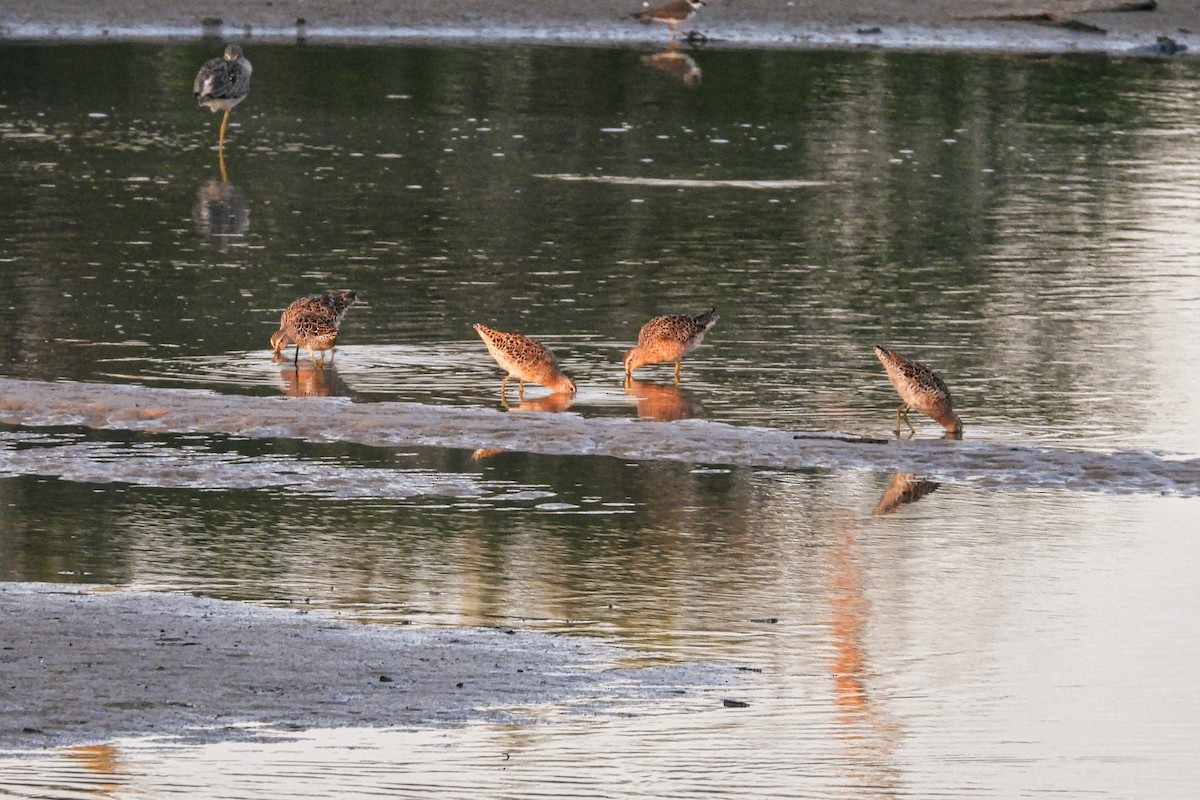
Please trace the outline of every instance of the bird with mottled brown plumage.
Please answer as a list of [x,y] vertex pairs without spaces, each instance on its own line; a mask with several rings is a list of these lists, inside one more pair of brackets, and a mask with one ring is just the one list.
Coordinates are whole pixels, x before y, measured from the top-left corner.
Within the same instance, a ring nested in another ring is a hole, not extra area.
[[287,329],[297,317],[303,314],[311,314],[326,318],[328,322],[338,329],[350,307],[359,302],[355,290],[343,290],[329,294],[314,294],[299,298],[291,303],[281,314],[279,329],[271,336],[270,343],[276,356],[289,344],[293,342],[287,333]]
[[538,383],[557,393],[576,394],[575,383],[563,374],[552,351],[543,344],[517,333],[503,332],[475,323],[474,328],[499,366],[507,373],[501,384],[501,397],[505,392],[507,381],[514,377],[518,379],[518,397],[523,396],[524,382]]
[[[298,367],[298,354],[301,347],[306,349],[314,366],[319,368],[324,366],[327,352],[331,355],[329,359],[332,363],[332,352],[336,344],[339,332],[331,317],[327,314],[311,312],[296,314],[284,328],[284,332],[289,339],[297,345],[294,362]],[[320,352],[320,360],[316,357]]]
[[639,367],[663,362],[673,362],[675,366],[675,381],[680,380],[680,362],[683,356],[700,345],[705,335],[721,319],[713,307],[699,315],[660,315],[649,320],[640,329],[637,346],[627,351],[623,360],[627,378]]
[[961,436],[963,426],[961,418],[953,411],[950,391],[939,376],[923,364],[907,359],[887,348],[876,345],[874,353],[884,367],[891,382],[903,402],[896,411],[896,431],[898,435],[902,417],[912,432],[916,433],[907,415],[909,410],[915,410],[930,417],[941,425],[950,435]]

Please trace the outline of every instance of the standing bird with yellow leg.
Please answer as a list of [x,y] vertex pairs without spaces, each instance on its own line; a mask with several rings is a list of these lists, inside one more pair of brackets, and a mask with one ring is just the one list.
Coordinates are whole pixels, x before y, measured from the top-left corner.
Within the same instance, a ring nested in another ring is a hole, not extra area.
[[206,106],[213,112],[224,111],[219,136],[219,152],[223,154],[223,144],[231,110],[248,96],[252,71],[251,63],[245,58],[239,45],[229,44],[225,49],[222,57],[211,59],[202,66],[195,79],[193,90],[199,105]]
[[896,434],[900,431],[901,417],[914,434],[915,430],[908,418],[908,410],[914,410],[926,415],[941,425],[951,437],[960,437],[963,429],[962,419],[953,411],[949,389],[939,376],[923,364],[907,359],[887,348],[877,345],[874,349],[875,354],[887,372],[889,379],[903,402],[896,410]]

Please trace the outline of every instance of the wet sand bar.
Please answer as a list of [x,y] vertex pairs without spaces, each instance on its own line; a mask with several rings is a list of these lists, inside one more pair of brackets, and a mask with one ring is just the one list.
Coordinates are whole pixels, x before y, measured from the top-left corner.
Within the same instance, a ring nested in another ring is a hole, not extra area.
[[[563,0],[497,4],[483,0],[412,0],[404,3],[291,0],[250,4],[220,0],[201,4],[172,0],[149,4],[120,0],[61,0],[45,3],[13,3],[0,10],[0,39],[175,40],[212,36],[253,41],[522,43],[603,45],[618,44],[665,44],[668,36],[662,25],[644,25],[633,20],[630,14],[649,5],[639,0],[581,3]],[[1168,36],[1197,50],[1200,7],[1178,0],[1143,2],[1095,0],[1067,3],[1044,0],[851,0],[847,2],[758,0],[712,1],[685,27],[703,33],[710,46],[794,48],[835,47],[995,50],[1023,52],[1118,52],[1153,45],[1158,36]]]

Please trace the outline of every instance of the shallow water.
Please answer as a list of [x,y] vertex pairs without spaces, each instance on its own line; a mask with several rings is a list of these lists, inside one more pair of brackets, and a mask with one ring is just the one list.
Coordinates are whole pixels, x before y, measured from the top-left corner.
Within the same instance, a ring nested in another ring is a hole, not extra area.
[[[1196,291],[1195,64],[1072,59],[819,53],[695,52],[705,78],[694,88],[640,62],[643,52],[579,49],[257,48],[253,96],[234,112],[223,188],[213,148],[218,117],[196,109],[185,91],[192,72],[212,46],[7,47],[0,58],[13,80],[2,96],[14,212],[3,222],[4,300],[15,324],[0,353],[6,374],[21,377],[138,381],[275,394],[290,380],[261,357],[278,311],[298,294],[352,285],[369,305],[350,312],[335,375],[306,391],[439,403],[482,403],[495,394],[492,366],[469,327],[478,320],[542,337],[585,391],[576,408],[605,404],[589,392],[620,390],[619,355],[653,313],[717,306],[723,320],[685,367],[697,407],[712,419],[806,428],[886,432],[892,395],[869,349],[882,340],[947,375],[974,437],[1158,448],[1200,455],[1191,425],[1199,392],[1186,365],[1200,353]],[[669,373],[651,368],[644,377],[661,382]]]
[[[0,371],[7,377],[192,388],[264,396],[338,395],[354,402],[498,408],[499,373],[469,327],[475,320],[536,335],[554,348],[581,388],[569,415],[689,421],[702,441],[708,422],[888,437],[896,398],[870,351],[881,340],[942,373],[968,426],[963,449],[992,458],[1012,447],[1012,471],[1044,479],[993,482],[970,470],[898,477],[845,456],[814,469],[713,459],[548,455],[253,436],[8,427],[0,438],[0,580],[109,582],[281,605],[298,599],[381,624],[506,625],[608,638],[660,658],[729,661],[747,667],[742,710],[691,701],[631,709],[628,718],[595,720],[548,708],[546,725],[434,731],[315,731],[284,742],[180,748],[134,741],[0,762],[0,794],[249,797],[287,781],[294,796],[474,794],[486,786],[505,796],[907,796],[1190,797],[1198,723],[1194,504],[1131,471],[1092,469],[1085,492],[1060,487],[1045,453],[1100,452],[1112,464],[1172,463],[1200,456],[1198,409],[1200,172],[1195,63],[863,53],[690,52],[703,78],[687,85],[646,50],[255,47],[253,94],[234,112],[222,183],[214,147],[218,118],[195,109],[186,87],[213,45],[15,46],[0,46],[0,137],[11,212],[0,217],[0,297],[11,324],[0,342]],[[273,365],[266,345],[282,307],[299,294],[352,286],[367,303],[348,314],[333,371]],[[723,317],[673,387],[668,367],[649,368],[627,392],[619,359],[649,315],[713,306]],[[562,406],[533,388],[525,399],[549,412]],[[954,443],[914,442],[921,454]],[[923,420],[919,440],[941,434]]]

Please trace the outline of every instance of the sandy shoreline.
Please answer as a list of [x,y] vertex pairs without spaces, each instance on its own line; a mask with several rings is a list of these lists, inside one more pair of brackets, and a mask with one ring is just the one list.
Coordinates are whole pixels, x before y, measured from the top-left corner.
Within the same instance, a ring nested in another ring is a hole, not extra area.
[[[550,0],[499,4],[485,0],[408,0],[399,4],[374,0],[276,0],[252,4],[222,0],[198,4],[184,0],[162,0],[149,4],[124,0],[55,0],[43,3],[19,3],[7,0],[0,4],[0,40],[183,40],[215,35],[247,41],[333,43],[356,42],[389,43],[443,42],[602,45],[663,45],[668,39],[662,26],[637,24],[629,14],[645,6],[642,0],[606,0],[596,3]],[[1200,48],[1200,5],[1182,0],[1160,0],[1152,10],[1117,12],[1118,0],[713,0],[686,26],[709,36],[709,45],[722,47],[939,49],[1041,52],[1123,52],[1152,45],[1160,35],[1189,46],[1188,55]],[[1049,19],[1003,19],[1044,15]]]
[[292,731],[334,727],[414,727],[528,720],[530,708],[564,702],[564,716],[601,715],[688,697],[699,702],[697,687],[732,681],[734,668],[687,664],[622,669],[617,663],[636,654],[595,640],[510,629],[437,629],[347,622],[325,612],[269,608],[179,594],[149,593],[95,585],[0,584],[0,673],[4,675],[0,704],[0,750],[35,750],[80,743],[149,736],[190,743],[276,737]]

